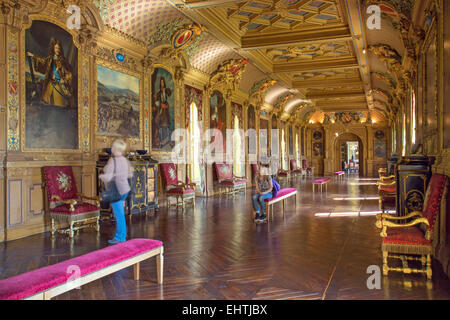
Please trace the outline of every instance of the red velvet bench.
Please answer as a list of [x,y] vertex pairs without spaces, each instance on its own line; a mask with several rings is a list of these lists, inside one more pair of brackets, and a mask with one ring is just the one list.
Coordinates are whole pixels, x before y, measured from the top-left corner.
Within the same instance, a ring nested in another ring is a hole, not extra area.
[[337,171],[333,173],[338,179],[340,179],[344,178],[345,174],[345,171]]
[[134,265],[134,279],[139,280],[140,262],[155,256],[157,260],[157,275],[158,283],[162,285],[163,279],[163,242],[149,239],[133,239],[98,250],[52,265],[38,269],[0,281],[0,300],[17,300],[21,299],[32,300],[48,300],[56,296],[130,266]]
[[284,188],[279,190],[276,197],[269,199],[265,199],[266,204],[267,208],[267,217],[269,217],[269,213],[272,213],[272,220],[273,218],[273,204],[278,203],[276,202],[282,201],[282,207],[283,217],[284,219],[284,215],[285,201],[286,199],[293,196],[295,200],[295,205],[296,201],[297,189],[293,188]]
[[[322,194],[322,189],[324,184],[326,187],[327,188],[327,183],[331,180],[329,177],[325,177],[323,178],[317,179],[313,181],[313,194],[315,191],[315,185],[320,186],[320,191]],[[327,190],[326,188],[326,192]]]

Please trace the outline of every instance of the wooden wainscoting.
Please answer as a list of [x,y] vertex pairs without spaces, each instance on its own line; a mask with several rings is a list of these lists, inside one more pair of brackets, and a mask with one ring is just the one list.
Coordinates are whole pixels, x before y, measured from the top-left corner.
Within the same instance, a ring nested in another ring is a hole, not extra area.
[[[44,232],[50,230],[50,220],[48,214],[48,203],[45,189],[43,183],[42,170],[42,166],[69,165],[73,167],[76,183],[79,191],[90,196],[95,195],[96,191],[96,187],[95,162],[76,161],[23,161],[7,162],[6,173],[6,190],[3,190],[5,184],[0,183],[0,194],[5,195],[6,203],[0,202],[0,213],[5,212],[1,216],[5,218],[0,220],[0,241],[8,241]],[[0,182],[4,180],[0,175]]]

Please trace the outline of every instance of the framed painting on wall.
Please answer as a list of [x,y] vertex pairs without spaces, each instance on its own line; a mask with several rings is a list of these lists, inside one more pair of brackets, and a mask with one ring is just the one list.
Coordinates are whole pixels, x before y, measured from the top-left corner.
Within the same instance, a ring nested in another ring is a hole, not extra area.
[[374,157],[383,158],[387,157],[386,156],[386,142],[384,141],[375,141],[374,144]]
[[323,144],[320,142],[314,142],[312,147],[313,149],[313,156],[316,157],[321,157],[323,153]]
[[78,50],[73,41],[72,35],[61,27],[46,21],[34,20],[31,25],[25,32],[25,144],[25,148],[62,150],[69,149],[79,149],[78,85]]
[[129,138],[140,138],[140,78],[106,67],[101,64],[97,64],[97,134],[103,136]]
[[171,152],[176,142],[171,140],[172,133],[175,129],[175,94],[174,83],[172,75],[169,71],[160,67],[156,67],[152,75],[152,150],[154,151]]
[[222,152],[226,152],[226,103],[221,92],[217,91],[214,91],[210,98],[210,129],[214,129],[218,130],[218,134],[220,132],[222,140],[222,146],[218,145],[215,137],[211,137],[211,144],[215,145],[215,150],[219,150],[222,149]]

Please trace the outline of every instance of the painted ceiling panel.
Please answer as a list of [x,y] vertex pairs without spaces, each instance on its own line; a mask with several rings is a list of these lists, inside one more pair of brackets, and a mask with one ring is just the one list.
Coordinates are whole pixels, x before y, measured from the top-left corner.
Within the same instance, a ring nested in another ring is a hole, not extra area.
[[227,46],[222,43],[210,34],[207,34],[202,40],[199,44],[198,49],[194,55],[191,60],[191,65],[195,68],[203,72],[210,74],[216,70],[219,64],[229,59],[237,59],[241,58],[237,53]]
[[168,1],[164,0],[116,0],[112,1],[104,0],[97,0],[93,3],[100,8],[104,23],[138,39],[142,41],[147,41],[152,33],[156,30],[159,23],[166,23],[175,19],[185,17],[180,12],[170,5]]

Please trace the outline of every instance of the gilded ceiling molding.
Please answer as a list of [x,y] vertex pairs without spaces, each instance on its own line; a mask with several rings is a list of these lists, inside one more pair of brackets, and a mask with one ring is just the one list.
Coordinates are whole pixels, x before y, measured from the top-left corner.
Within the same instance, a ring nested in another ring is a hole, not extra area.
[[270,78],[266,78],[259,81],[255,82],[250,90],[249,95],[250,98],[255,105],[260,106],[262,107],[264,103],[265,92],[266,92],[268,88],[275,84],[277,81]]
[[389,71],[394,74],[397,72],[403,72],[402,65],[402,58],[398,52],[390,46],[386,44],[377,44],[375,45],[368,45],[368,49],[374,54],[383,62],[384,62]]
[[157,29],[150,37],[148,43],[149,47],[152,48],[157,46],[161,44],[171,43],[172,37],[176,31],[181,29],[183,26],[191,24],[191,21],[184,17],[183,18],[179,18],[167,23],[159,23]]
[[392,76],[387,73],[377,71],[373,71],[375,72],[372,72],[376,77],[385,83],[392,89],[393,89],[397,87],[397,83],[393,78]]
[[229,98],[231,97],[232,93],[238,90],[238,86],[241,80],[247,64],[249,62],[245,59],[229,59],[220,64],[215,72],[211,76],[208,83],[205,87],[205,91],[211,92],[215,89],[218,89],[226,93],[226,97]]

